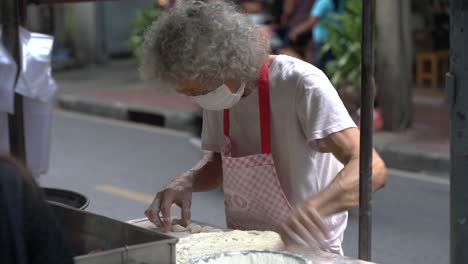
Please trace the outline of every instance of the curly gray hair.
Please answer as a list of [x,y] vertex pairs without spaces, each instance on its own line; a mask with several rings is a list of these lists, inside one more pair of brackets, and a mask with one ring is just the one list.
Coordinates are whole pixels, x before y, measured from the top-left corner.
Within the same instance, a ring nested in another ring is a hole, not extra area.
[[258,28],[250,22],[247,16],[239,12],[236,7],[232,4],[221,1],[206,1],[182,0],[180,4],[167,13],[163,15],[151,25],[145,34],[142,50],[140,72],[144,80],[150,80],[156,82],[159,89],[173,88],[178,80],[196,80],[203,84],[210,81],[241,80],[249,82],[256,81],[261,64],[267,60],[269,51],[269,42],[266,36],[261,35]]

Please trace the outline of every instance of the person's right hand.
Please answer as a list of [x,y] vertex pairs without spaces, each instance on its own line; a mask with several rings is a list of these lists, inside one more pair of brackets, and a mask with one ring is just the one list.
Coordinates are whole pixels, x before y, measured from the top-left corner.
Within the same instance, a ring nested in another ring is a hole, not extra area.
[[297,40],[298,36],[299,35],[297,31],[293,29],[293,31],[292,29],[288,36],[289,40],[293,41],[293,42]]
[[171,221],[171,208],[174,203],[181,208],[181,220],[180,224],[184,226],[188,225],[190,221],[191,213],[190,211],[192,198],[192,183],[187,179],[176,179],[158,193],[150,206],[145,212],[145,214],[151,222],[158,226],[163,227],[165,231],[171,231],[172,224]]

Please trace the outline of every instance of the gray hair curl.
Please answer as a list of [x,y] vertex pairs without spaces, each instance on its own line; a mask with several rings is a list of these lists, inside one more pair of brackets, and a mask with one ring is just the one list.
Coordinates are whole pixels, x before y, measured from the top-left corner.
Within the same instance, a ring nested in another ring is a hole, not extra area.
[[214,80],[241,80],[249,82],[257,79],[261,64],[267,60],[269,51],[269,42],[267,38],[261,35],[259,29],[251,23],[247,16],[239,12],[236,7],[232,4],[221,1],[206,1],[182,0],[181,3],[163,15],[151,25],[145,34],[142,52],[140,70],[141,75],[144,80],[156,82],[159,89],[165,89],[173,86],[179,80],[196,80],[202,83]]

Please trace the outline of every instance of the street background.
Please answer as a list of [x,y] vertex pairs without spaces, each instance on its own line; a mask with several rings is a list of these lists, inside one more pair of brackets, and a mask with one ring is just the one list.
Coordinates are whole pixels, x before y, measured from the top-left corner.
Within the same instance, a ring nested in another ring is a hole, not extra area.
[[[50,170],[37,180],[42,186],[68,189],[82,193],[90,199],[89,211],[125,221],[141,217],[156,193],[173,178],[191,167],[203,155],[200,148],[201,110],[189,98],[173,94],[160,95],[156,88],[142,82],[139,77],[135,48],[141,41],[142,28],[158,16],[160,7],[174,2],[144,0],[120,1],[32,6],[28,8],[28,29],[54,35],[56,40],[52,56],[53,74],[60,87],[53,103],[54,107],[51,140]],[[374,135],[374,145],[390,168],[387,187],[375,194],[373,201],[373,261],[380,263],[449,263],[449,103],[445,94],[444,77],[448,64],[447,0],[379,0],[377,7],[377,22],[380,33],[377,39],[377,74],[376,123],[383,122]],[[223,193],[218,191],[194,194],[191,218],[224,227]],[[257,22],[274,32],[279,26],[282,9],[277,7],[292,1],[238,1],[243,11],[251,15],[270,13],[276,18],[267,26],[264,21]],[[356,258],[358,243],[358,212],[352,210],[343,246],[346,255]],[[280,45],[277,36],[272,33],[272,51],[299,57],[310,62],[315,51]],[[335,85],[354,118],[357,102],[349,99],[359,95],[359,85],[348,95],[340,85]],[[297,17],[286,22],[290,27],[308,18],[313,1],[304,0],[311,6],[302,9],[295,6]],[[359,44],[360,33],[344,41],[346,45]],[[359,68],[360,61],[356,60],[350,69]],[[357,83],[358,79],[343,81]],[[358,5],[360,1],[347,0]],[[172,213],[179,214],[175,207]],[[332,77],[337,71],[328,73]]]

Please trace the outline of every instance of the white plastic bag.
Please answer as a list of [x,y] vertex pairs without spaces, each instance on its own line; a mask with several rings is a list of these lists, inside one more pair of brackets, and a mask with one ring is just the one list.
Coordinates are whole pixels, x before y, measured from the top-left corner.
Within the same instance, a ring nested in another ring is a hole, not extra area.
[[14,60],[0,41],[0,113],[4,112],[9,113],[14,113],[14,88],[16,77],[17,70],[17,66]]
[[51,138],[52,112],[53,106],[52,102],[45,103],[39,100],[26,97],[23,97],[24,116],[25,138],[26,152],[27,166],[35,177],[47,173],[49,166],[50,154]]
[[[48,172],[50,160],[50,155],[52,115],[52,102],[47,103],[34,99],[23,97],[25,136],[26,153],[27,167],[36,178]],[[8,113],[0,113],[0,153],[10,153],[8,122]]]
[[54,40],[53,36],[38,33],[30,32],[24,28],[20,28],[20,40],[22,47],[22,67],[16,88],[16,92],[30,98],[40,100],[45,103],[51,101],[57,89],[57,85],[52,76],[51,69],[51,56]]

